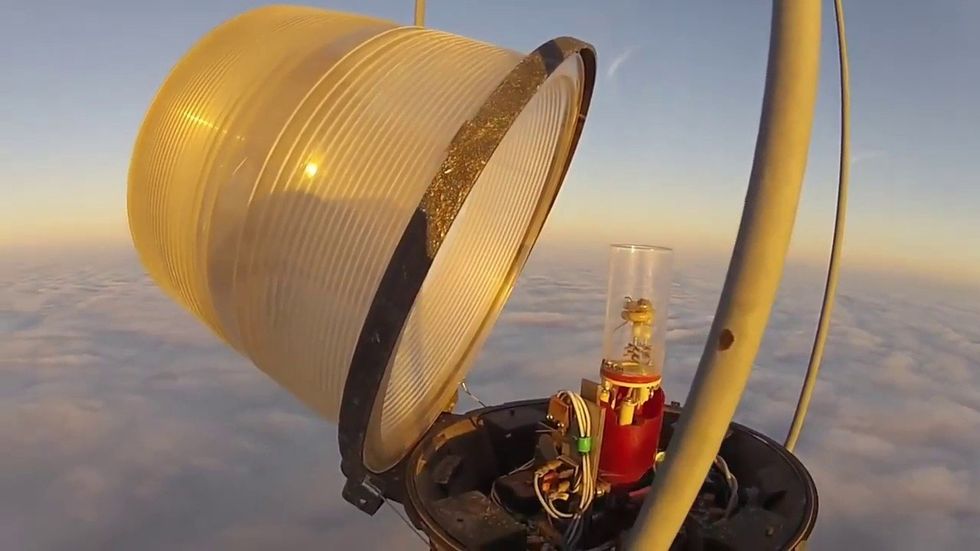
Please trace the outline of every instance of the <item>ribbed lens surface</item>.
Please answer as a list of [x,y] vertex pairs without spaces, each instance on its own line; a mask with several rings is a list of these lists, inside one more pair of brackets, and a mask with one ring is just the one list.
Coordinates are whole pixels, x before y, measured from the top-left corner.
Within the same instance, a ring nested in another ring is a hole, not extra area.
[[[131,235],[146,269],[163,289],[263,371],[327,419],[337,421],[351,362],[368,313],[397,245],[444,161],[458,130],[480,112],[490,95],[524,58],[518,53],[442,32],[409,27],[360,16],[308,8],[277,6],[254,10],[225,23],[203,38],[174,68],[151,105],[137,139],[130,170],[128,204]],[[509,289],[528,246],[526,235],[535,235],[559,182],[551,167],[563,163],[582,92],[582,66],[578,58],[564,64],[533,97],[488,163],[443,242],[403,331],[372,420],[364,459],[380,469],[392,465],[432,422],[472,358]]]
[[285,129],[266,166],[257,179],[238,252],[230,309],[235,311],[241,343],[257,366],[286,381],[288,387],[330,419],[336,420],[349,365],[369,307],[393,251],[458,128],[471,117],[507,72],[520,60],[515,54],[439,32],[402,29],[377,37],[348,56],[306,99],[302,116],[294,118]]
[[[236,333],[229,328],[227,312],[218,311],[214,295],[228,290],[229,280],[215,261],[232,262],[225,251],[242,225],[238,219],[247,207],[255,174],[283,126],[309,89],[348,49],[394,25],[362,17],[304,8],[274,7],[251,11],[219,27],[200,42],[176,65],[148,111],[135,148],[130,170],[128,204],[131,232],[145,267],[161,286],[229,343],[240,349]],[[337,45],[331,50],[323,45]]]
[[561,139],[568,139],[577,116],[582,80],[581,60],[576,56],[566,61],[539,90],[518,117],[484,169],[455,220],[434,261],[406,323],[390,369],[381,410],[374,413],[364,458],[373,470],[387,469],[414,444],[416,436],[428,428],[455,390],[473,358],[469,353],[479,345],[496,316],[494,305],[511,286],[514,266],[527,251],[520,250],[537,211],[549,205],[558,182],[553,166],[561,167],[565,148],[557,148]]

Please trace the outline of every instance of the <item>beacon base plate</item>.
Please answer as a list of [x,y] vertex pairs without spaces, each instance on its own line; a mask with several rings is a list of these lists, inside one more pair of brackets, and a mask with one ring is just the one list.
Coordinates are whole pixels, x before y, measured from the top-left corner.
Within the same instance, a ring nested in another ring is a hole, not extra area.
[[[490,407],[459,415],[445,414],[420,442],[403,464],[404,492],[401,500],[414,524],[428,536],[433,549],[446,550],[482,549],[544,549],[550,535],[547,522],[540,522],[532,516],[509,512],[492,493],[493,483],[527,462],[534,455],[538,433],[547,413],[548,400],[535,400]],[[774,440],[734,422],[719,452],[739,482],[738,505],[726,519],[714,519],[710,516],[717,498],[708,479],[672,547],[677,550],[713,549],[746,550],[802,548],[814,526],[819,505],[813,480],[800,461]],[[639,509],[607,498],[595,504],[596,515],[584,548],[607,545],[611,550],[631,526]],[[674,404],[666,409],[660,449],[666,449],[681,411]],[[454,507],[450,516],[446,504],[465,503],[470,507]],[[500,522],[486,522],[486,518],[498,518]],[[633,492],[642,495],[642,487]]]

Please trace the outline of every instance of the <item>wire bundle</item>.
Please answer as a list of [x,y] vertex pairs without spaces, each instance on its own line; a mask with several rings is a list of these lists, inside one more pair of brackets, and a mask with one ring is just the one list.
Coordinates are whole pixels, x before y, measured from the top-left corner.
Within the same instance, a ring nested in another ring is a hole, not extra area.
[[738,484],[737,480],[728,467],[727,463],[721,455],[717,455],[714,462],[715,466],[721,471],[729,488],[729,498],[725,510],[724,518],[728,518],[733,512],[738,502]]
[[[561,481],[558,487],[559,491],[546,497],[542,489],[542,482],[564,478],[564,473],[556,473],[561,461],[550,461],[535,471],[533,485],[536,495],[544,510],[551,518],[570,521],[563,536],[563,548],[574,549],[583,533],[586,514],[589,510],[596,495],[596,483],[598,471],[598,463],[591,450],[582,453],[580,467],[574,471],[574,484]],[[584,399],[576,393],[564,390],[558,393],[557,397],[565,401],[572,407],[579,439],[592,439],[592,419],[590,411]],[[579,499],[578,504],[573,512],[563,512],[556,508],[553,502],[578,493]]]

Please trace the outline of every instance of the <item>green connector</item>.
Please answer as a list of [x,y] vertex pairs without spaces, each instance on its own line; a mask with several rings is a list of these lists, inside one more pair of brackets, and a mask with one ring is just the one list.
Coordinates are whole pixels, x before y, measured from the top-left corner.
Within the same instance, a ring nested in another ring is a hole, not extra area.
[[592,438],[590,437],[577,438],[577,451],[582,454],[586,454],[590,452],[592,448]]

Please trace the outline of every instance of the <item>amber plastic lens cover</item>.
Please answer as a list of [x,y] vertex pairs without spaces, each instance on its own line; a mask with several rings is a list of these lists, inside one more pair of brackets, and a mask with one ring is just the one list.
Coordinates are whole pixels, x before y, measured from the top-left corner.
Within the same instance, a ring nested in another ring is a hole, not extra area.
[[[447,33],[319,9],[277,6],[252,10],[214,29],[179,61],[154,99],[138,136],[130,167],[128,201],[131,234],[143,264],[156,283],[225,341],[320,415],[343,425],[345,417],[364,423],[363,462],[370,470],[383,471],[398,462],[440,413],[468,368],[508,294],[553,201],[581,130],[594,72],[590,49],[573,39],[560,39],[528,56]],[[367,361],[374,338],[387,361]],[[398,333],[389,346],[382,337],[393,325]]]

